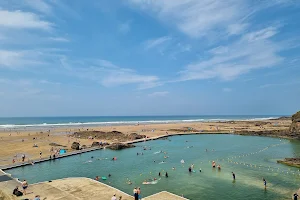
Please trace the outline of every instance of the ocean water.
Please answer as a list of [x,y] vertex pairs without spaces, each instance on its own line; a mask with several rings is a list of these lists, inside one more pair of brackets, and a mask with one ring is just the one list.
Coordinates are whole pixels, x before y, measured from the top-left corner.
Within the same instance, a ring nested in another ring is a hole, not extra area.
[[202,115],[197,116],[96,116],[74,117],[20,117],[0,118],[0,129],[19,128],[27,128],[31,127],[36,128],[45,128],[61,126],[97,126],[112,125],[131,124],[135,124],[139,123],[143,124],[152,123],[175,123],[186,122],[209,121],[215,121],[238,120],[256,120],[271,119],[276,118],[281,116],[271,115],[233,115]]
[[[107,181],[100,180],[131,195],[134,187],[140,186],[144,197],[165,190],[194,200],[220,199],[227,200],[238,199],[253,200],[290,199],[293,192],[299,189],[300,177],[299,169],[279,164],[275,161],[287,157],[300,156],[300,142],[284,139],[249,136],[227,135],[186,135],[184,136],[173,136],[165,140],[148,141],[136,144],[137,147],[120,151],[100,150],[61,159],[13,169],[5,171],[15,177],[26,179],[30,183],[45,181],[68,177],[87,177],[92,178],[105,176],[112,175]],[[158,178],[157,184],[143,185],[143,180]],[[221,170],[213,169],[211,165],[212,160],[221,165]],[[194,163],[194,173],[188,173],[188,167]],[[262,178],[267,179],[267,190],[264,189]],[[163,175],[168,171],[169,177],[158,177],[159,171]],[[233,181],[231,172],[236,173],[236,181]],[[132,181],[132,186],[126,183],[128,179]],[[117,157],[117,161],[111,161],[112,157]],[[137,151],[144,154],[137,156]],[[142,150],[146,146],[149,150]],[[185,163],[181,164],[183,158]],[[173,166],[177,170],[172,170]]]

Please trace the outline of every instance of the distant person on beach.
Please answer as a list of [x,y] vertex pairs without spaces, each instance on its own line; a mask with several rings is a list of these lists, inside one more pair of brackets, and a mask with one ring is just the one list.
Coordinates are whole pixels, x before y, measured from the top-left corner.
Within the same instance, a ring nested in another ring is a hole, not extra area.
[[25,154],[23,154],[22,157],[22,162],[26,161],[25,160]]
[[40,151],[39,156],[40,154],[40,160],[42,157],[42,151]]
[[40,200],[40,195],[36,195],[34,199],[35,200]]
[[23,180],[22,184],[23,192],[26,196],[26,189],[28,188],[28,184],[26,180]]
[[264,179],[266,178],[263,178],[264,187],[266,190],[267,185],[266,187],[267,183],[266,180]]
[[233,171],[232,174],[233,180],[237,179],[236,178],[235,173]]

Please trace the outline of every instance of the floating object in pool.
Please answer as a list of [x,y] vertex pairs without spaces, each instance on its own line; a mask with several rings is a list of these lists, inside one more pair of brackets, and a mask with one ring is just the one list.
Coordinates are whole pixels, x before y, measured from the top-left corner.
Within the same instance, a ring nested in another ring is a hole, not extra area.
[[157,184],[159,182],[156,180],[154,181],[153,181],[148,182],[148,181],[141,183],[145,185],[153,184]]
[[191,172],[195,173],[197,171],[194,170]]
[[100,178],[103,180],[107,180],[107,177],[104,176]]

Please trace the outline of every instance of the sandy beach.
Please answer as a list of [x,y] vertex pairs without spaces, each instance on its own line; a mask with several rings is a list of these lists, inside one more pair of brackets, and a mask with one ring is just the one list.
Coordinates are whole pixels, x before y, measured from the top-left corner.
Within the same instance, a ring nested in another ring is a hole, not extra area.
[[[32,160],[40,158],[40,152],[42,152],[42,158],[47,158],[54,152],[50,152],[51,148],[56,149],[66,149],[68,152],[73,151],[70,146],[74,142],[78,142],[82,145],[86,145],[88,147],[95,141],[99,142],[99,140],[93,139],[76,138],[71,135],[75,132],[90,131],[101,131],[105,132],[118,131],[127,134],[135,133],[149,137],[154,137],[167,134],[169,135],[181,133],[187,134],[192,132],[205,134],[212,133],[227,133],[234,134],[251,131],[265,131],[284,130],[288,129],[291,123],[291,119],[279,119],[275,120],[255,121],[239,121],[217,122],[203,122],[164,124],[145,124],[109,126],[87,127],[71,127],[51,129],[50,132],[43,130],[27,131],[29,130],[0,130],[0,144],[1,148],[0,155],[0,166],[13,164],[13,160],[16,162],[22,162],[22,153],[26,156],[25,161]],[[104,142],[113,143],[119,141],[116,139],[110,138],[101,141]],[[50,143],[55,143],[62,146],[51,146]]]

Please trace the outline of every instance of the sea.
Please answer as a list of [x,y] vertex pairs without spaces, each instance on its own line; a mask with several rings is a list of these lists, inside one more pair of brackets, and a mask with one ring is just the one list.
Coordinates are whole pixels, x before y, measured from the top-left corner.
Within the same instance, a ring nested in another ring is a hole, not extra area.
[[53,117],[0,117],[0,129],[16,129],[33,128],[31,129],[40,128],[47,128],[68,127],[73,126],[78,127],[85,126],[83,127],[94,126],[124,125],[126,124],[150,124],[173,123],[202,122],[215,121],[221,121],[244,120],[260,120],[275,119],[284,115],[198,115],[188,116],[183,115],[181,116],[75,116]]

